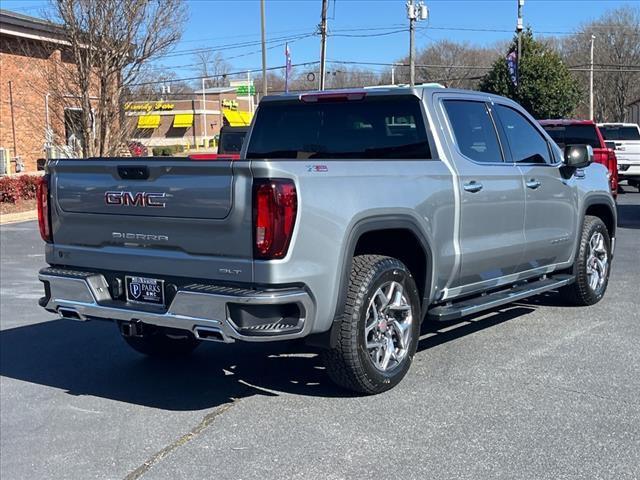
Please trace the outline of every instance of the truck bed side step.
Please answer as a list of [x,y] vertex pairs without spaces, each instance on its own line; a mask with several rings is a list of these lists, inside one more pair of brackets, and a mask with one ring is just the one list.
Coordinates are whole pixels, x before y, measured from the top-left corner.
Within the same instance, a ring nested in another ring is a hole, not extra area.
[[501,290],[484,295],[468,298],[458,301],[434,307],[428,313],[428,319],[432,321],[449,321],[456,320],[462,317],[493,308],[571,284],[575,280],[574,276],[566,274],[559,274],[546,277],[520,284],[511,288]]

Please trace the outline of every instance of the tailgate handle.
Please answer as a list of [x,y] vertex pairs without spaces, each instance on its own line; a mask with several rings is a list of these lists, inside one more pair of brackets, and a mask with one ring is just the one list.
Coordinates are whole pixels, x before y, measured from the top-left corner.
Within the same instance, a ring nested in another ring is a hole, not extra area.
[[145,180],[149,178],[149,171],[148,167],[144,166],[118,166],[117,169],[119,177],[124,180]]

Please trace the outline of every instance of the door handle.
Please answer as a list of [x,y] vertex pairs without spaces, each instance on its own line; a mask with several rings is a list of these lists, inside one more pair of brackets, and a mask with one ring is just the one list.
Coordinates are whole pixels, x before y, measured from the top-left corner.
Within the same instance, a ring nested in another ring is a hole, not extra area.
[[541,182],[535,179],[530,179],[530,180],[526,182],[526,184],[527,188],[534,189],[536,189],[541,186]]
[[480,192],[478,191],[482,190],[483,186],[482,184],[475,181],[471,181],[471,182],[464,184],[463,187],[465,191],[473,193]]

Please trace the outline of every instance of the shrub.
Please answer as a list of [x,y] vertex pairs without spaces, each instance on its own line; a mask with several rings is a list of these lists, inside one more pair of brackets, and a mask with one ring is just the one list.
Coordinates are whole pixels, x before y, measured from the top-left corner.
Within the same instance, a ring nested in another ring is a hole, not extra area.
[[179,153],[184,151],[184,147],[181,145],[168,145],[170,146],[165,146],[153,147],[152,152],[154,156],[171,156],[175,154],[175,153]]
[[18,181],[20,186],[22,199],[32,199],[36,198],[37,188],[39,181],[40,177],[33,175],[23,175],[18,177]]
[[22,175],[18,176],[9,176],[0,178],[0,203],[16,203],[22,200],[32,199],[36,197],[37,185],[40,177],[36,175]]
[[21,185],[19,181],[16,177],[5,177],[0,179],[0,202],[5,203],[14,203],[18,202],[21,198]]

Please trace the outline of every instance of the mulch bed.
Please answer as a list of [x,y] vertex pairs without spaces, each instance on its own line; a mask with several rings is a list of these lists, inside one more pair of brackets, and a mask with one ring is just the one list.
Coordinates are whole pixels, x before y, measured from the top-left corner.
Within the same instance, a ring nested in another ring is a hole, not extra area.
[[8,214],[34,210],[37,208],[36,202],[35,198],[30,200],[23,200],[16,203],[0,203],[0,214]]

